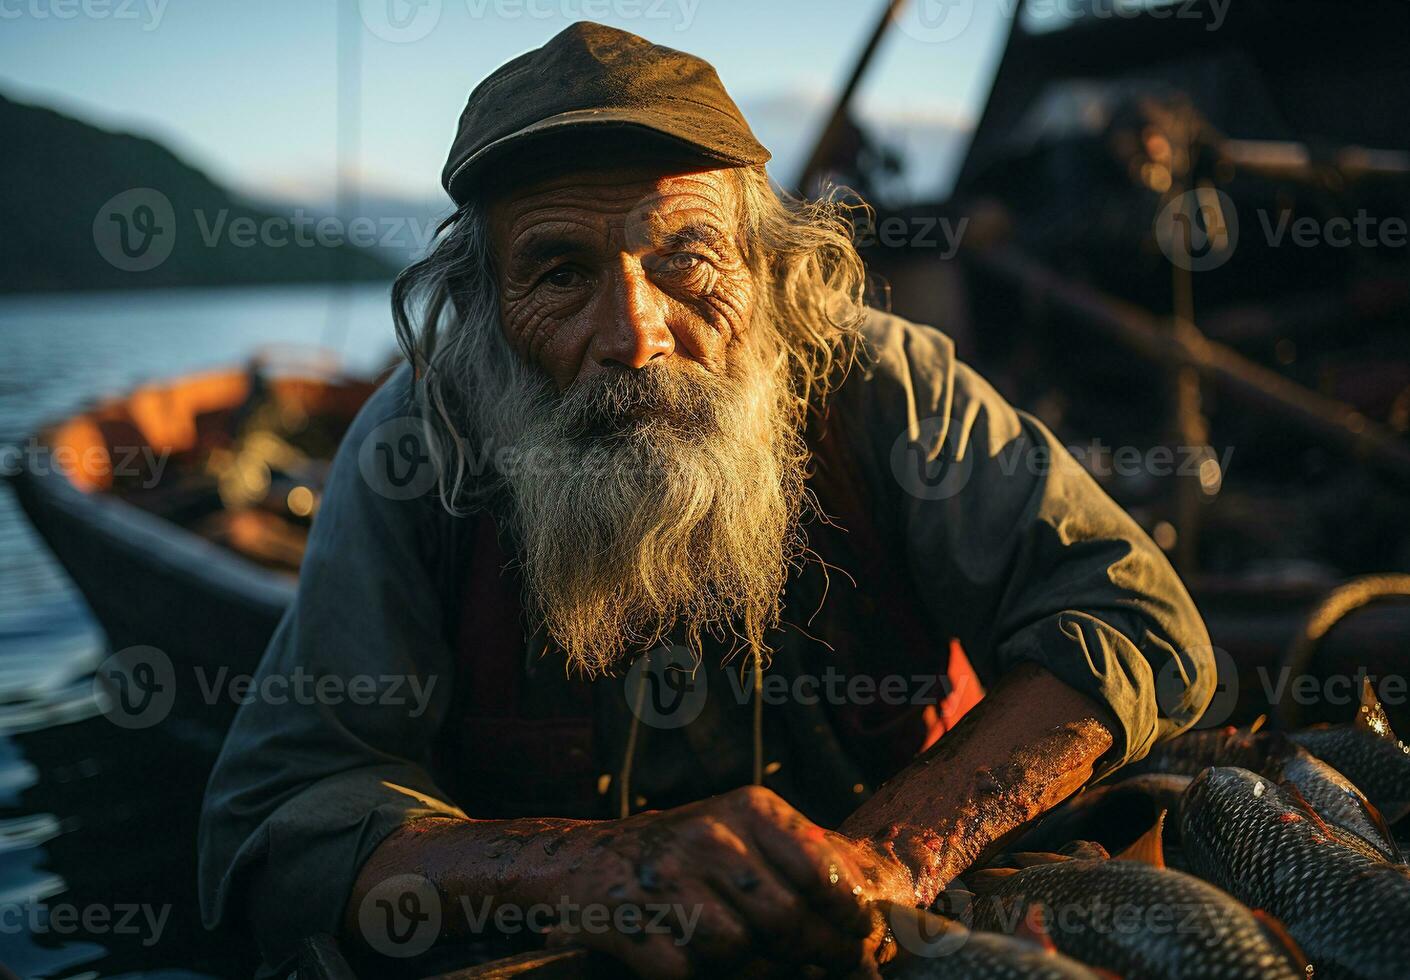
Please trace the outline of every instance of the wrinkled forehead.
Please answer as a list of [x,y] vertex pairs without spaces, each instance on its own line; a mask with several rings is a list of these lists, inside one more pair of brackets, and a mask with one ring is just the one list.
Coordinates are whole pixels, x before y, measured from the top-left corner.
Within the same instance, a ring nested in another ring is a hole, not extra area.
[[633,252],[658,249],[681,241],[720,248],[737,243],[740,218],[736,176],[728,170],[682,169],[678,166],[640,164],[583,168],[518,182],[494,196],[487,209],[491,236],[501,261],[569,244],[620,249]]

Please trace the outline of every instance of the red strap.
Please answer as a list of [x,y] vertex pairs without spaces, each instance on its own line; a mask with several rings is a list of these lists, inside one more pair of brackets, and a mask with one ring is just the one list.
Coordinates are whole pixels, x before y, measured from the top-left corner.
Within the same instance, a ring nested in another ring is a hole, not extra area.
[[467,577],[458,638],[458,680],[466,692],[465,711],[482,716],[507,717],[518,714],[522,662],[524,648],[519,577],[509,563],[499,543],[496,523],[490,513],[482,511],[477,520],[470,569]]

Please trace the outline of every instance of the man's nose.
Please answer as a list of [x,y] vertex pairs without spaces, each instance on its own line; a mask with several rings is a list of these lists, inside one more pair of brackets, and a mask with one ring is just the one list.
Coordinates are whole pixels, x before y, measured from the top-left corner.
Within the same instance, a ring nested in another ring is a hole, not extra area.
[[675,339],[666,322],[666,298],[649,280],[639,262],[625,256],[622,264],[612,275],[609,301],[601,304],[601,321],[594,335],[590,351],[592,361],[604,367],[640,368],[654,359],[667,357],[675,351]]

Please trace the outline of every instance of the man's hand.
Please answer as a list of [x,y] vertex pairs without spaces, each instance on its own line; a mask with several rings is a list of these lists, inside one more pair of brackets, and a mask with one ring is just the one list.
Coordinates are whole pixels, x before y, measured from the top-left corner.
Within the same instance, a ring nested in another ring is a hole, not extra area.
[[[495,905],[572,911],[549,930],[549,943],[577,945],[612,955],[642,977],[686,977],[761,961],[789,966],[816,965],[833,974],[876,975],[875,956],[885,925],[868,904],[876,898],[915,905],[915,887],[909,872],[888,849],[821,829],[768,789],[750,786],[672,810],[643,813],[621,820],[593,822],[535,819],[495,821],[432,819],[410,824],[384,841],[362,869],[347,909],[345,934],[357,937],[359,906],[370,890],[393,875],[413,871],[429,879],[441,894],[444,908],[479,907],[486,897]],[[469,926],[446,917],[443,935],[465,934]]]
[[[358,912],[370,892],[393,876],[415,872],[435,885],[444,909],[514,907],[521,923],[532,908],[568,912],[548,930],[548,943],[595,949],[621,960],[640,977],[684,977],[753,964],[785,964],[793,975],[802,964],[823,967],[828,973],[876,976],[876,953],[885,925],[869,905],[876,898],[915,905],[915,886],[907,869],[886,847],[823,830],[764,787],[745,787],[683,807],[635,815],[619,821],[568,821],[564,819],[514,819],[507,821],[432,819],[410,823],[381,843],[361,870],[344,916],[344,936],[358,941]],[[447,913],[440,934],[451,939],[471,931],[466,918]]]
[[656,910],[669,905],[671,933],[625,934],[612,929],[594,934],[556,930],[550,942],[572,942],[617,956],[641,976],[688,976],[704,965],[713,968],[764,958],[774,962],[825,966],[831,970],[873,972],[873,954],[881,937],[868,903],[877,897],[912,904],[914,889],[907,870],[876,847],[818,828],[767,788],[748,787],[669,811],[646,813],[623,820],[584,826],[570,835],[568,846],[579,855],[559,882],[563,894],[578,902],[605,903],[609,908]]
[[[407,825],[384,841],[362,868],[347,909],[344,933],[357,937],[359,905],[372,889],[394,875],[416,872],[433,882],[448,909],[472,905],[518,906],[521,918],[531,907],[593,911],[596,923],[560,921],[550,929],[550,942],[580,945],[613,955],[642,976],[681,977],[762,960],[793,966],[817,964],[830,972],[872,974],[885,923],[868,903],[884,899],[905,906],[926,906],[953,876],[1018,827],[1060,802],[1090,779],[1095,763],[1112,746],[1114,724],[1105,710],[1038,667],[1017,667],[947,737],[883,787],[833,834],[813,824],[768,789],[748,787],[679,808],[612,821],[427,819]],[[442,932],[464,935],[469,924],[447,916]]]

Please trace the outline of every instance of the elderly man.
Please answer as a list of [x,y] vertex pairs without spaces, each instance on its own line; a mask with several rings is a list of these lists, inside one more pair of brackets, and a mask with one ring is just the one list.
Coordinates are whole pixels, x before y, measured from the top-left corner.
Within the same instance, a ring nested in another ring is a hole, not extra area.
[[[339,455],[301,574],[299,595],[263,659],[262,674],[405,679],[428,698],[346,698],[243,706],[208,788],[200,849],[206,919],[249,924],[271,966],[287,958],[301,936],[325,930],[387,954],[514,923],[615,956],[640,975],[683,976],[755,960],[870,972],[888,943],[876,901],[922,907],[999,838],[1196,719],[1215,685],[1206,633],[1185,591],[1158,550],[1036,420],[1016,411],[955,357],[945,335],[863,306],[864,271],[836,207],[781,199],[769,190],[761,147],[707,63],[619,31],[583,22],[498,70],[471,93],[443,178],[458,208],[430,255],[404,272],[393,293],[398,330],[409,361],[366,405]],[[990,691],[950,732],[935,678],[956,673],[955,637]],[[435,485],[418,496],[385,468],[404,459],[431,468]]]

